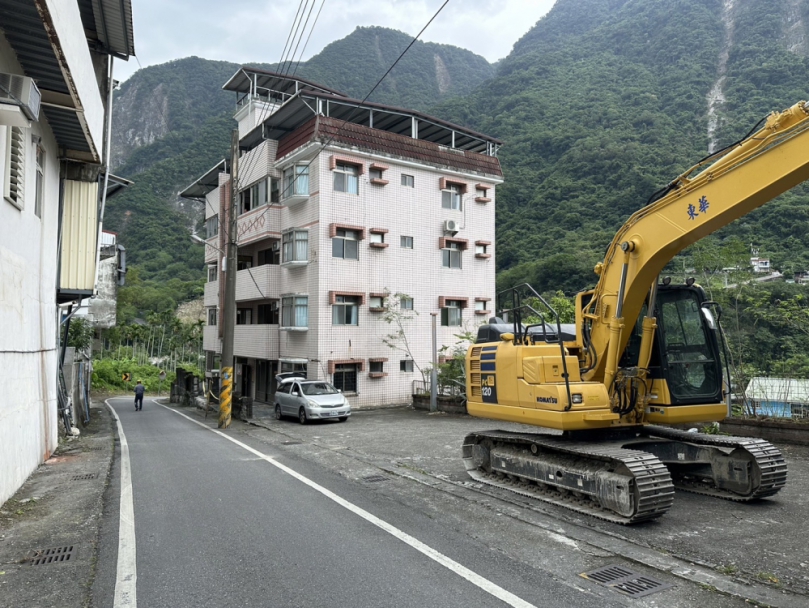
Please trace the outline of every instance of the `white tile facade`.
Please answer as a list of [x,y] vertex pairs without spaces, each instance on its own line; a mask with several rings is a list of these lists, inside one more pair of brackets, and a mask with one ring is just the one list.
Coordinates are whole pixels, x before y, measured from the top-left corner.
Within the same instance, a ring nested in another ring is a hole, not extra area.
[[[329,362],[355,362],[362,365],[349,401],[356,407],[410,402],[414,380],[422,380],[419,368],[428,368],[432,359],[431,313],[438,314],[438,346],[452,350],[465,342],[457,335],[475,330],[489,315],[475,313],[475,299],[495,300],[495,186],[503,181],[499,176],[467,173],[430,166],[421,162],[329,144],[325,149],[313,141],[276,160],[276,142],[266,142],[240,158],[239,171],[248,171],[248,178],[239,181],[246,186],[255,181],[263,170],[265,176],[279,177],[290,161],[309,163],[309,198],[293,205],[267,205],[239,217],[239,256],[252,254],[256,265],[258,252],[291,228],[308,230],[308,264],[301,266],[271,265],[252,268],[253,279],[243,280],[244,270],[238,273],[237,307],[266,303],[260,296],[275,300],[286,294],[308,294],[308,326],[305,331],[288,331],[272,325],[237,326],[234,350],[237,357],[247,357],[255,375],[256,358],[307,360],[307,377],[333,379]],[[412,372],[400,371],[400,362],[410,356],[385,344],[385,337],[399,329],[383,320],[384,313],[369,310],[370,293],[408,294],[414,301],[414,314],[403,325],[415,365]],[[356,260],[332,257],[332,224],[361,227],[364,232]],[[364,295],[356,325],[333,325],[330,291]],[[333,154],[362,166],[357,195],[334,191]],[[444,236],[468,241],[461,255],[461,268],[443,268],[439,242]],[[443,209],[440,185],[442,177],[467,185],[461,210]],[[462,326],[441,327],[439,298],[466,300],[466,307],[462,311]],[[369,170],[371,163],[387,167],[381,175],[386,185],[372,185]],[[216,304],[218,283],[206,286],[206,307]],[[475,256],[475,241],[487,242],[487,257]],[[385,247],[371,246],[371,230],[383,235]],[[456,235],[445,234],[445,220],[454,220],[459,228]],[[382,374],[371,374],[370,359],[382,363]],[[486,202],[475,202],[483,194],[474,187],[478,184],[487,184]],[[211,328],[206,328],[205,349],[213,344]],[[413,187],[402,185],[402,174],[413,177]],[[413,248],[402,248],[402,237],[412,237]]]

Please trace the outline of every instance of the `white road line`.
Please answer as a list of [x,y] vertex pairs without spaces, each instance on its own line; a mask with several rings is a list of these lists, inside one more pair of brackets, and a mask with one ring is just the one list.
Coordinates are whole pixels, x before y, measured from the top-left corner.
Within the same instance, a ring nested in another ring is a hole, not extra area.
[[232,442],[276,467],[335,502],[341,506],[390,534],[478,587],[484,591],[515,608],[537,608],[529,603],[439,552],[392,525],[337,495],[329,490],[275,460],[271,457],[251,447],[176,410],[161,404],[157,404],[170,411]]
[[108,399],[106,403],[116,421],[121,447],[121,489],[119,513],[119,535],[116,582],[113,608],[137,608],[136,586],[137,580],[136,547],[134,520],[133,494],[131,478],[131,472],[128,445],[120,420],[114,408],[110,404]]

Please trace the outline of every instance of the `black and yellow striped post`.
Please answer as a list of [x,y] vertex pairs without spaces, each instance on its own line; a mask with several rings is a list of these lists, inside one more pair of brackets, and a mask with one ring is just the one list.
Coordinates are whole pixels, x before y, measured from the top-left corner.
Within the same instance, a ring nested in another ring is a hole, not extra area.
[[231,414],[232,408],[231,404],[233,367],[223,367],[221,371],[220,403],[218,425],[219,428],[228,428],[231,423]]

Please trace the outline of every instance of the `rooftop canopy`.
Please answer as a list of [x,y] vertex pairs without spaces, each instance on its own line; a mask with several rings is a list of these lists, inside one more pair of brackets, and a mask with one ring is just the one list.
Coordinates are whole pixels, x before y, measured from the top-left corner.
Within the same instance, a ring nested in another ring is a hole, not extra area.
[[206,195],[219,186],[219,177],[220,173],[227,173],[230,169],[227,161],[223,159],[203,175],[179,193],[182,198],[197,199],[204,199]]
[[263,122],[240,140],[241,149],[251,149],[265,139],[279,140],[285,135],[294,131],[316,115],[324,116],[441,145],[450,148],[495,156],[502,141],[461,126],[415,111],[378,103],[353,99],[341,93],[309,81],[273,72],[243,67],[222,88],[242,94],[237,101],[240,106],[246,99],[257,98],[277,105]]

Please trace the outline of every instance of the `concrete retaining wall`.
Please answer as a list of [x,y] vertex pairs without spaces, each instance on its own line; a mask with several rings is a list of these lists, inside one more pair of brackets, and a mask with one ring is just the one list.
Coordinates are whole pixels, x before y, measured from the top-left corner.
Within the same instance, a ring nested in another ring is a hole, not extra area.
[[734,418],[725,420],[720,423],[720,431],[736,436],[761,438],[774,443],[789,443],[803,445],[809,445],[809,423],[790,421],[779,421],[768,419],[753,419]]

